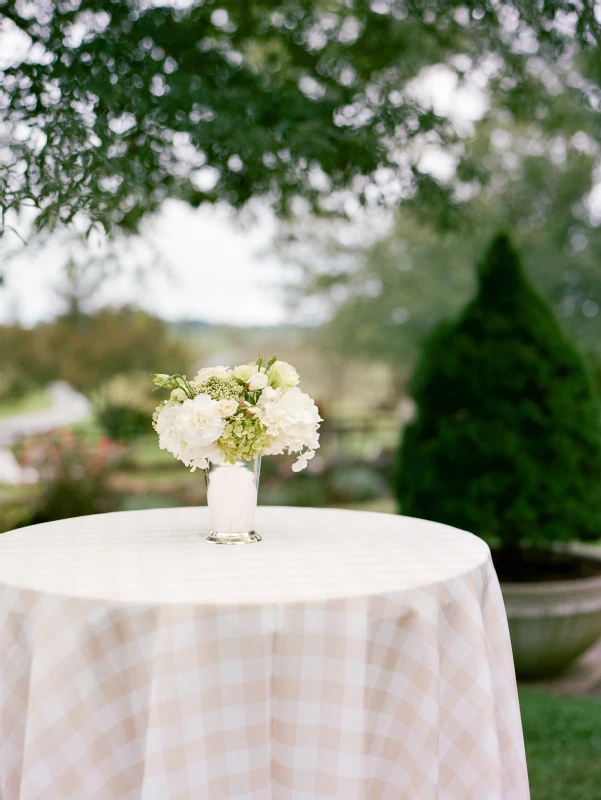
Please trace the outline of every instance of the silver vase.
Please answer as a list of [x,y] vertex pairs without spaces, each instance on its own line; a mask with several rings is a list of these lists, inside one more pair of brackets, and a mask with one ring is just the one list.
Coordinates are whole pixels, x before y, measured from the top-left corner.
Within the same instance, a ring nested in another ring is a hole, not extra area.
[[232,464],[210,464],[205,473],[211,530],[205,541],[217,544],[245,544],[261,541],[261,536],[254,529],[261,461],[260,456],[251,461],[239,460]]

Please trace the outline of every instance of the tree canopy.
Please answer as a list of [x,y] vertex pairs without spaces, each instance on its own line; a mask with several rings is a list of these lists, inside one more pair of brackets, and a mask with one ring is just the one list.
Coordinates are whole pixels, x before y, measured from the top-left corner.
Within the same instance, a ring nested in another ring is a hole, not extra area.
[[568,91],[555,97],[548,113],[556,119],[549,129],[535,122],[518,122],[494,105],[475,126],[474,135],[464,141],[466,158],[487,166],[488,180],[470,182],[461,206],[447,205],[445,214],[453,214],[453,224],[442,232],[438,223],[439,207],[410,204],[399,208],[391,228],[376,237],[356,234],[357,225],[299,218],[283,226],[278,245],[281,255],[301,269],[292,278],[299,296],[318,300],[331,314],[322,332],[324,343],[337,350],[410,366],[423,339],[441,319],[453,317],[472,295],[475,287],[472,265],[496,228],[512,229],[527,273],[582,349],[601,358],[601,272],[598,255],[601,248],[601,229],[598,203],[593,203],[596,168],[601,152],[596,134],[597,112],[580,108]]
[[37,227],[49,229],[81,215],[107,229],[134,230],[142,216],[157,209],[166,197],[180,198],[193,205],[221,200],[239,208],[255,197],[263,198],[280,213],[287,213],[296,197],[304,198],[313,208],[332,208],[338,193],[350,191],[363,202],[426,201],[453,193],[420,169],[420,150],[426,143],[453,152],[462,181],[484,176],[487,166],[464,160],[460,142],[465,132],[423,100],[415,83],[431,65],[444,64],[463,82],[475,81],[494,94],[496,103],[514,116],[536,119],[556,90],[543,65],[559,63],[569,66],[582,48],[590,53],[583,78],[570,86],[586,105],[597,103],[599,25],[592,0],[484,0],[475,4],[454,0],[195,0],[162,4],[133,0],[51,0],[41,3],[0,0],[3,41],[10,35],[16,54],[0,72],[1,155],[0,212],[32,205],[38,209]]

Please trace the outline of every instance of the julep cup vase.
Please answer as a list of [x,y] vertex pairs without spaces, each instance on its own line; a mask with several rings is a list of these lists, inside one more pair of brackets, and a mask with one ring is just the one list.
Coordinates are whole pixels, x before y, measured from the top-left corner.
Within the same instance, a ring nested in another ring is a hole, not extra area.
[[254,531],[261,458],[258,457],[250,461],[240,460],[233,464],[210,464],[205,473],[207,488],[207,499],[211,528],[211,532],[204,540],[208,542],[218,544],[245,544],[261,541],[261,536]]

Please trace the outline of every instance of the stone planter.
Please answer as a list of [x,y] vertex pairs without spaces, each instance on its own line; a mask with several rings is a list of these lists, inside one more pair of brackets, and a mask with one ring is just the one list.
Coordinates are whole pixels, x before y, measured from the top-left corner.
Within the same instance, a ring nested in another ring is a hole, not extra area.
[[[516,671],[519,678],[532,679],[559,673],[601,637],[601,574],[594,577],[567,580],[511,583],[501,582],[509,624]],[[578,550],[578,555],[601,565],[601,553]]]

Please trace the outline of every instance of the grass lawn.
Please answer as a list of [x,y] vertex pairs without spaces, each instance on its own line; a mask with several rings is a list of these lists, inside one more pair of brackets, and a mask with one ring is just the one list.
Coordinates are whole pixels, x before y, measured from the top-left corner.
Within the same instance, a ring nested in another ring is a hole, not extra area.
[[51,407],[52,401],[49,393],[45,390],[40,390],[30,393],[21,399],[0,404],[0,418],[32,412],[44,410]]
[[179,474],[182,470],[185,472],[185,467],[174,459],[173,455],[166,451],[159,448],[158,439],[155,433],[138,437],[132,444],[133,455],[136,465],[140,469],[152,469],[165,467],[170,468],[175,468]]
[[339,507],[345,509],[352,510],[367,511],[383,513],[396,513],[396,501],[392,498],[381,498],[357,503],[348,503]]
[[601,699],[567,698],[533,691],[521,690],[520,698],[531,790],[531,800],[601,800]]

